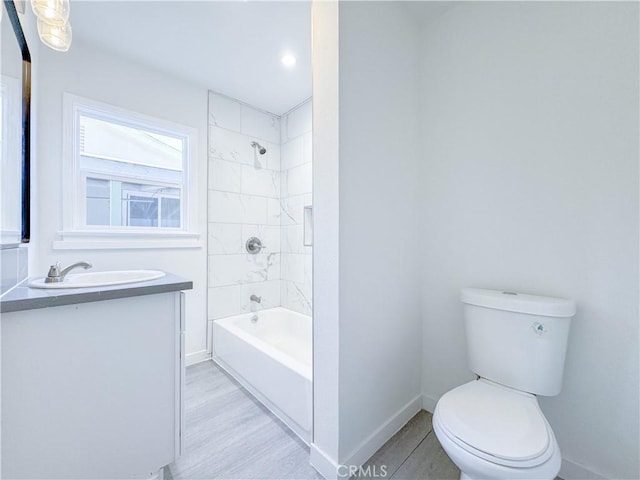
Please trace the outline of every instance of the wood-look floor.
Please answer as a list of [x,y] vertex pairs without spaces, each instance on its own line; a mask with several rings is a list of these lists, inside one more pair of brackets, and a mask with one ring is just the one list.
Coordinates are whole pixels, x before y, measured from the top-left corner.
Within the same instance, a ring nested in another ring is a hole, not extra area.
[[207,361],[187,368],[185,390],[185,421],[184,454],[179,460],[165,469],[165,480],[263,479],[267,480],[318,479],[323,478],[309,465],[309,449],[296,435],[232,378],[213,362]]
[[[165,469],[165,480],[259,479],[266,480],[311,480],[323,478],[309,465],[309,448],[279,420],[256,400],[242,387],[210,360],[187,368],[185,400],[186,429],[185,436],[185,454],[175,463]],[[421,410],[372,457],[361,472],[366,474],[368,465],[369,476],[359,474],[356,478],[381,478],[398,480],[459,479],[459,471],[441,448],[431,427],[431,414]]]
[[432,415],[422,409],[377,452],[371,458],[364,466],[363,472],[367,471],[366,466],[377,466],[376,470],[370,469],[371,476],[363,478],[376,478],[372,476],[380,473],[382,465],[386,465],[387,478],[394,480],[458,480],[461,472],[449,458],[441,447],[433,430],[431,421]]

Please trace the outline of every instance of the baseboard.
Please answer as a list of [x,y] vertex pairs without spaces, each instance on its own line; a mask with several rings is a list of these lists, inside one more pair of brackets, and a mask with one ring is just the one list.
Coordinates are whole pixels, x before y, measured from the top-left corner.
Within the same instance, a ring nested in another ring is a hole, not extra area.
[[591,470],[584,466],[563,458],[560,471],[558,475],[561,478],[565,480],[605,480],[607,477]]
[[338,476],[339,465],[315,444],[311,442],[310,447],[310,464],[327,480],[337,480]]
[[342,464],[350,466],[361,466],[374,454],[396,433],[417,413],[422,409],[422,400],[421,395],[418,395],[395,413],[383,424],[367,438],[348,456]]
[[435,406],[436,406],[438,399],[435,398],[429,395],[423,393],[421,397],[422,397],[422,408],[428,412],[433,414],[435,410]]
[[165,476],[164,474],[165,470],[165,468],[161,468],[158,472],[156,472],[149,477],[148,480],[164,480]]
[[211,359],[211,355],[206,349],[188,354],[186,354],[185,359],[185,365],[188,366],[196,364]]
[[394,414],[359,445],[345,460],[339,464],[314,444],[310,444],[310,464],[327,480],[336,480],[340,478],[348,478],[349,467],[360,467],[374,454],[418,412],[422,407],[422,396],[418,395],[400,409]]

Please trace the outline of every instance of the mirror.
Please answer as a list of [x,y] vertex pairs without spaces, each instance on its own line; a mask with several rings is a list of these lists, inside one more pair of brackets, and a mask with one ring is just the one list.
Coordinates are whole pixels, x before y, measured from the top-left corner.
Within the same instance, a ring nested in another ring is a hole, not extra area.
[[30,231],[29,199],[30,195],[29,167],[31,62],[29,51],[13,0],[3,0],[4,5],[0,22],[1,47],[0,68],[0,229],[0,248],[5,248],[29,241]]

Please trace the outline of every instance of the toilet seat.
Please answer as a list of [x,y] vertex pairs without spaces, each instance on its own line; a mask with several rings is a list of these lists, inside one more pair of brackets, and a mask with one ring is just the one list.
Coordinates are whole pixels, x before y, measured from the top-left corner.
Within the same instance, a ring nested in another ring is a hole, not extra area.
[[463,385],[448,392],[439,400],[434,413],[434,423],[437,422],[440,431],[446,435],[451,442],[471,454],[498,465],[516,468],[531,468],[542,464],[549,459],[557,448],[551,428],[540,410],[535,396],[499,385],[483,378]]

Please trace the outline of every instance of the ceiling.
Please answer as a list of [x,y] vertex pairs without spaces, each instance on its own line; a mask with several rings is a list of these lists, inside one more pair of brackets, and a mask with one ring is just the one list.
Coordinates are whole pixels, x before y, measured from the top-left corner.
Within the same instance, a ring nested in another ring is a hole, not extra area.
[[[221,93],[275,114],[281,115],[311,96],[311,32],[310,1],[273,2],[269,1],[241,1],[74,1],[71,5],[71,22],[73,27],[74,41],[89,44]],[[285,68],[280,59],[285,52],[293,54],[297,61],[293,68]]]
[[[152,0],[132,1],[74,0],[71,5],[71,21],[74,31],[74,42],[86,43],[226,95],[280,116],[311,96],[311,23],[310,0],[278,1],[247,1],[241,0],[219,1]],[[402,2],[410,15],[423,27],[460,3],[453,1],[410,1]],[[280,59],[286,53],[292,53],[298,61],[293,68],[285,68]]]

